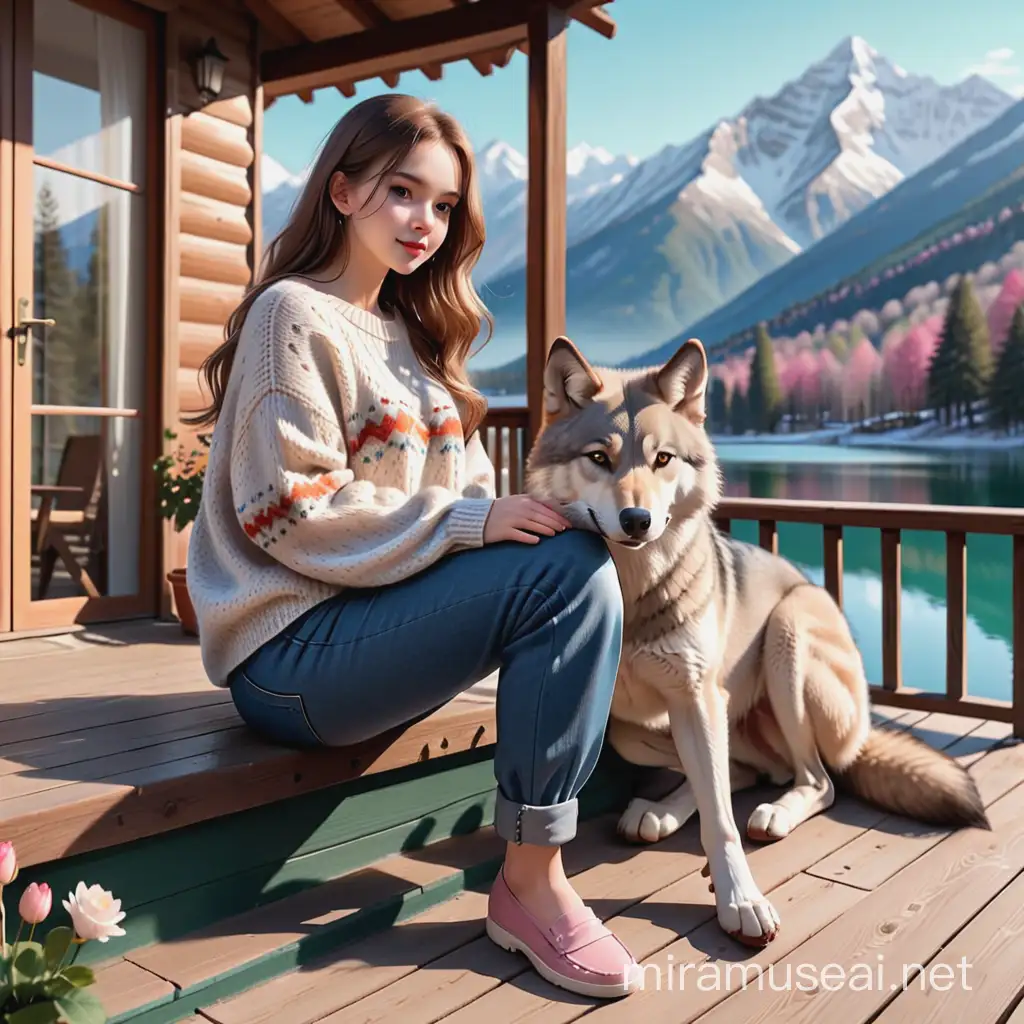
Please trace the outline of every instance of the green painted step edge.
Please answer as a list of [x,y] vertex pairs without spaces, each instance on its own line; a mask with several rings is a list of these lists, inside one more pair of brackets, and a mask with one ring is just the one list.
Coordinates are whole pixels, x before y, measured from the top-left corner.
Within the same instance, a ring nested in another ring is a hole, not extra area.
[[480,748],[374,775],[119,845],[26,868],[6,893],[15,907],[23,889],[33,881],[46,881],[57,894],[72,891],[80,879],[114,891],[129,918],[136,908],[251,869],[278,867],[291,859],[381,832],[396,825],[419,818],[451,802],[494,786],[493,748]]
[[499,857],[459,870],[431,885],[413,888],[348,916],[314,934],[284,945],[221,976],[210,979],[140,1008],[109,1018],[108,1024],[170,1024],[192,1015],[201,1007],[233,996],[326,954],[343,945],[387,928],[449,899],[466,889],[476,888],[491,882],[502,863]]
[[[430,811],[432,827],[429,839],[424,843],[421,818],[399,824],[381,832],[286,861],[269,873],[261,866],[178,893],[136,908],[132,917],[122,922],[129,934],[106,944],[88,943],[77,962],[96,965],[155,943],[171,941],[234,915],[285,898],[366,867],[393,854],[413,851],[449,838],[466,835],[493,822],[494,792],[490,790]],[[466,827],[467,820],[475,823],[471,829]]]

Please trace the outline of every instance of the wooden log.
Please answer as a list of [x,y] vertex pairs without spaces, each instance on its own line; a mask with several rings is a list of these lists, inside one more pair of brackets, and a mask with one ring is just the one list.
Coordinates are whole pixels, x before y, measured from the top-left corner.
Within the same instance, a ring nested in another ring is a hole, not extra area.
[[179,244],[180,250],[180,275],[208,281],[239,285],[247,285],[251,279],[251,272],[248,262],[248,251],[246,246],[233,243],[218,241],[190,234],[182,233]]
[[179,368],[178,375],[178,387],[179,415],[191,415],[197,413],[209,403],[211,397],[200,376],[195,369]]
[[245,169],[228,165],[199,154],[183,149],[181,153],[181,186],[183,191],[234,204],[241,207],[247,207],[251,201],[251,190]]
[[224,341],[224,330],[222,326],[210,324],[182,321],[179,327],[179,366],[192,372],[198,371],[206,357]]
[[220,162],[247,169],[253,162],[254,154],[248,138],[248,129],[198,111],[182,119],[182,145],[185,150],[209,157]]
[[249,128],[253,121],[253,115],[252,104],[248,96],[240,95],[216,101],[203,107],[203,112],[210,116],[244,128]]
[[190,321],[204,324],[223,325],[242,298],[244,291],[243,287],[214,282],[210,282],[188,277],[181,277],[179,287],[179,315],[182,321]]
[[182,192],[180,200],[180,232],[245,246],[251,244],[253,232],[246,215],[246,207],[188,192]]

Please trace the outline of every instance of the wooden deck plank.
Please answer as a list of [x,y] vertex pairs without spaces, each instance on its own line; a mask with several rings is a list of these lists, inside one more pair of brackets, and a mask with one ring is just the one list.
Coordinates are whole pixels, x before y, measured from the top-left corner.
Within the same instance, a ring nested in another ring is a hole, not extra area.
[[93,990],[101,1002],[108,1017],[112,1018],[131,1009],[153,1003],[167,1001],[174,997],[175,989],[170,983],[131,963],[119,959],[96,970],[96,982]]
[[770,892],[785,924],[774,941],[755,953],[727,937],[716,921],[710,921],[643,961],[644,978],[643,989],[625,1000],[598,1007],[588,1017],[607,1024],[618,1021],[629,1023],[642,1018],[646,1024],[687,1024],[738,990],[744,982],[756,985],[758,976],[768,986],[775,964],[816,933],[840,917],[867,894],[800,873]]
[[[807,870],[819,877],[835,880],[867,890],[876,888],[950,835],[951,830],[934,827],[893,814],[883,819],[869,833],[859,837],[843,850],[832,853]],[[988,807],[1018,784],[1024,772],[1024,743],[991,750],[986,756],[972,762],[968,769],[977,783],[983,803]]]
[[1024,985],[1024,959],[1021,954],[1024,937],[1024,875],[1019,875],[943,950],[876,1019],[877,1024],[917,1024],[953,1020],[970,1020],[972,1024],[998,1024]]
[[114,722],[73,733],[29,739],[6,745],[0,756],[0,777],[28,770],[72,769],[75,764],[176,739],[181,740],[219,730],[233,725],[241,727],[242,722],[232,703],[205,705],[164,714],[159,713],[128,722]]
[[[735,993],[699,1019],[704,1024],[732,1024],[779,1019],[794,1023],[830,1020],[859,1024],[870,1021],[893,996],[889,984],[902,982],[903,966],[927,962],[1024,868],[1024,786],[1018,786],[995,803],[990,811],[994,832],[970,829],[953,834],[861,900],[852,909],[779,962],[795,971],[800,964],[837,965],[844,970],[848,984],[836,985],[835,970],[813,991],[802,991],[795,985],[781,991],[747,989]],[[883,968],[882,984],[865,984],[865,977],[876,978],[880,962]],[[861,984],[848,983],[857,964]]]

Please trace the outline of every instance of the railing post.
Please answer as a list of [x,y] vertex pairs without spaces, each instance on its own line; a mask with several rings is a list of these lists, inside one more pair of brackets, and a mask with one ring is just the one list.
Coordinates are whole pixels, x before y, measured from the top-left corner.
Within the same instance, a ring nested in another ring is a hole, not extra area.
[[761,520],[759,523],[759,546],[773,554],[778,554],[778,540],[777,525],[775,521],[771,520]]
[[962,700],[966,695],[967,584],[966,569],[966,533],[958,531],[946,533],[946,599],[947,609],[946,694],[950,700]]
[[899,529],[883,528],[881,534],[882,634],[883,672],[883,688],[890,690],[899,690],[902,686],[901,629],[901,534]]
[[824,583],[826,589],[831,595],[841,610],[843,606],[843,526],[834,526],[828,525],[823,528],[823,549]]
[[1024,738],[1024,535],[1016,534],[1013,538],[1012,644],[1013,671],[1012,694],[1013,735],[1018,738]]

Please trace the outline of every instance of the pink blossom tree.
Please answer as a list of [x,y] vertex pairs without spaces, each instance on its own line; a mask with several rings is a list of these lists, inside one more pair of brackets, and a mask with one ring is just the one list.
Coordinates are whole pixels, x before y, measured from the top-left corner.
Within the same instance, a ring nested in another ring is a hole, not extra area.
[[874,407],[873,398],[882,366],[882,357],[868,339],[864,338],[854,348],[847,361],[843,378],[843,399],[845,408],[860,418],[864,418]]
[[939,324],[928,321],[912,327],[899,346],[885,371],[893,397],[900,408],[911,410],[919,410],[925,402],[929,366],[938,342],[941,318]]

